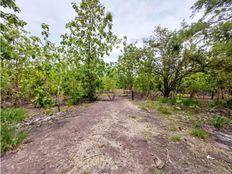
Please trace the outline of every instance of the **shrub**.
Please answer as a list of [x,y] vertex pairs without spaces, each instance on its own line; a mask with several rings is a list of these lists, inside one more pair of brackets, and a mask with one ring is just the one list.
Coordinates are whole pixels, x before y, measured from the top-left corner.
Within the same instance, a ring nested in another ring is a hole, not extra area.
[[180,100],[182,101],[180,103],[184,105],[185,106],[197,106],[198,104],[198,102],[197,101],[190,98],[185,98]]
[[169,99],[166,97],[161,96],[160,98],[159,96],[159,102],[162,103],[168,103]]
[[217,109],[222,108],[224,108],[225,102],[221,100],[217,100],[215,101],[210,105],[213,107]]
[[228,118],[221,116],[218,116],[214,117],[211,121],[211,123],[217,128],[222,128],[227,126],[232,125],[232,120],[231,120]]
[[221,108],[227,108],[232,109],[232,98],[229,98],[225,100],[217,100],[214,102],[213,102],[211,106],[218,109]]
[[197,128],[193,128],[191,131],[191,135],[202,139],[204,140],[208,138],[209,136],[208,132],[206,131],[202,128],[196,127]]
[[72,94],[69,98],[67,103],[69,104],[67,105],[75,105],[79,103],[83,95],[81,94],[83,93],[77,93],[79,92]]
[[174,105],[176,104],[178,99],[174,97],[173,96],[170,100],[171,104]]
[[50,108],[52,104],[52,99],[48,96],[50,95],[47,95],[46,91],[45,91],[41,88],[37,88],[35,91],[36,95],[33,101],[33,102],[35,105],[37,107]]
[[174,98],[170,98],[162,97],[162,95],[159,99],[159,102],[162,103],[169,103],[173,105],[177,104],[177,105],[192,106],[196,106],[198,105],[198,101],[194,100],[190,98],[178,98],[172,97]]
[[224,107],[231,109],[232,109],[232,97],[227,99],[226,98],[224,105]]

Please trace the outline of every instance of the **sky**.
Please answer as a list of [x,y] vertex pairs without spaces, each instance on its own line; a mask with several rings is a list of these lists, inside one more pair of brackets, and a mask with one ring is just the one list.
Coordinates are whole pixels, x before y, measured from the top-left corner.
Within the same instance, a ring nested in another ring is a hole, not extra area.
[[[190,17],[192,12],[190,8],[196,0],[101,0],[101,3],[106,7],[106,11],[110,11],[113,16],[113,33],[120,37],[127,36],[129,42],[133,42],[141,40],[145,37],[150,36],[155,26],[161,25],[162,27],[166,27],[172,30],[179,28],[181,23],[183,19],[188,22],[195,20]],[[37,36],[41,36],[41,23],[45,23],[49,24],[50,28],[50,40],[58,45],[60,41],[60,35],[66,32],[65,25],[75,17],[75,13],[71,6],[71,2],[79,3],[81,0],[16,0],[16,4],[18,5],[21,10],[19,17],[27,22],[26,29],[32,34]],[[111,55],[104,58],[106,62],[115,61],[120,53],[120,50],[114,49],[111,54]]]

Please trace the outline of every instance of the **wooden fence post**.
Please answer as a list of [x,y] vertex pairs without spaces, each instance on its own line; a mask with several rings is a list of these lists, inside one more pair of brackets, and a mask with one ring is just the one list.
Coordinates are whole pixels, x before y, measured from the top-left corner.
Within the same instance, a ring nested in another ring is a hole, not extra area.
[[132,96],[132,100],[134,100],[134,91],[132,90],[131,92]]

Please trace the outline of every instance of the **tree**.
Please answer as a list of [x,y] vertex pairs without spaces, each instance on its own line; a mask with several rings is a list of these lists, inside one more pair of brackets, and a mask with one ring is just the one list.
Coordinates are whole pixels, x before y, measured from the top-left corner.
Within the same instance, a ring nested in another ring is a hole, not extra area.
[[199,10],[203,10],[204,14],[198,23],[202,23],[202,21],[207,24],[207,27],[203,28],[198,32],[198,36],[201,35],[203,39],[203,41],[207,43],[207,47],[205,48],[209,53],[208,72],[213,76],[218,88],[218,99],[221,90],[221,98],[225,98],[223,94],[226,87],[230,93],[232,85],[231,75],[232,69],[232,39],[231,41],[232,35],[232,12],[231,14],[232,8],[232,0],[216,0],[212,1],[206,0],[199,0],[192,6],[193,14],[196,14]]
[[101,70],[104,55],[109,53],[111,51],[114,44],[116,40],[116,36],[113,35],[112,30],[112,14],[108,12],[105,12],[105,6],[101,5],[99,0],[82,0],[79,6],[75,3],[72,3],[72,6],[77,14],[74,20],[73,20],[65,26],[71,31],[69,36],[72,41],[70,46],[74,48],[77,54],[78,54],[76,58],[83,62],[84,66],[84,75],[83,82],[87,91],[88,96],[90,101],[95,100],[96,89],[97,83],[97,79],[99,78],[99,74]]
[[162,93],[165,97],[169,97],[170,92],[175,90],[181,82],[183,78],[195,72],[200,70],[201,66],[199,66],[203,64],[204,58],[203,60],[204,54],[197,48],[198,47],[185,37],[183,30],[172,32],[159,26],[154,29],[154,35],[149,39],[145,41],[146,46],[152,48],[154,53],[153,62],[153,67],[155,72],[159,78],[159,83],[158,88]]
[[[1,26],[0,35],[1,51],[0,55],[1,61],[1,75],[2,73],[1,81],[1,85],[2,89],[0,93],[7,97],[12,99],[15,105],[19,105],[19,97],[24,95],[22,93],[26,83],[24,77],[27,71],[26,67],[28,60],[30,57],[30,40],[27,36],[28,33],[25,31],[24,27],[27,23],[17,18],[15,14],[6,13],[1,10],[1,21],[2,19]],[[21,10],[16,6],[15,1],[11,0],[9,1],[2,1],[0,5],[6,8],[13,9],[15,13]]]
[[141,55],[139,54],[141,53],[139,49],[133,44],[128,44],[124,43],[124,47],[122,51],[122,55],[120,55],[118,60],[117,67],[118,72],[119,76],[119,81],[121,81],[121,87],[125,88],[126,89],[132,90],[133,88],[134,79],[137,71],[137,66],[139,59]]

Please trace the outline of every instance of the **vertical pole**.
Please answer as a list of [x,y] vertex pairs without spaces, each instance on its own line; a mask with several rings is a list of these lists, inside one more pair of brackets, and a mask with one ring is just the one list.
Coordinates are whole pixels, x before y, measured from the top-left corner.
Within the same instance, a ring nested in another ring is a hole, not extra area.
[[58,112],[60,112],[60,86],[58,84],[57,96],[57,100]]
[[131,92],[132,96],[132,100],[134,100],[134,91],[132,90]]

